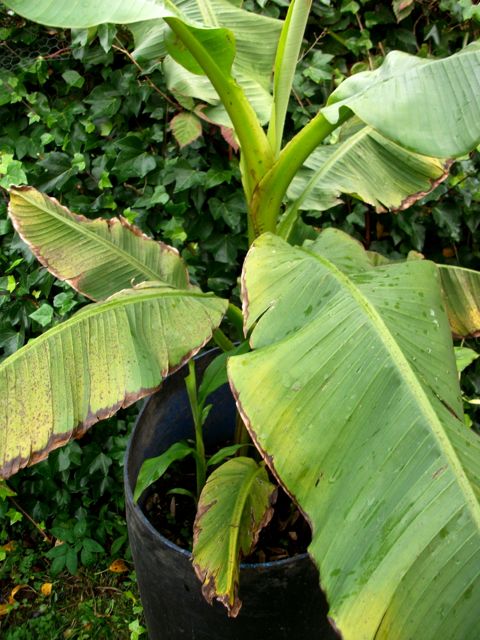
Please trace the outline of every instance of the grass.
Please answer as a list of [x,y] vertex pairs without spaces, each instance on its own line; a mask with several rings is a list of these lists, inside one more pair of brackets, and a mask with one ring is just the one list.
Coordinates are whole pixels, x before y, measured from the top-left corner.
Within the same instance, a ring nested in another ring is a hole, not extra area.
[[52,578],[49,572],[49,563],[42,558],[40,549],[23,548],[21,544],[17,544],[7,551],[0,570],[0,635],[3,640],[89,640],[113,638],[117,640],[136,640],[146,636],[142,620],[142,611],[132,565],[122,560],[104,567],[100,561],[94,569],[82,567],[75,576],[64,572]]

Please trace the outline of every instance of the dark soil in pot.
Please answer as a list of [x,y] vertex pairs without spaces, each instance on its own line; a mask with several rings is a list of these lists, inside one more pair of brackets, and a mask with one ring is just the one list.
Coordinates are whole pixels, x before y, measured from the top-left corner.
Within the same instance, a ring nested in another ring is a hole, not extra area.
[[[195,465],[191,457],[173,465],[150,489],[142,502],[142,508],[150,523],[168,539],[183,548],[191,551],[193,527],[197,506],[191,496],[172,494],[172,487],[180,487],[196,494]],[[270,562],[292,557],[306,552],[311,539],[310,528],[285,492],[280,488],[276,499],[273,517],[267,526],[261,531],[259,541],[250,555],[243,560],[247,563],[257,563]]]
[[[167,538],[156,529],[145,515],[145,497],[138,506],[133,503],[132,494],[139,469],[144,459],[158,455],[176,441],[193,437],[193,428],[184,383],[185,369],[165,380],[162,390],[147,401],[139,417],[128,448],[125,469],[125,482],[127,517],[130,541],[150,640],[202,639],[207,640],[334,640],[338,637],[327,621],[327,603],[319,587],[318,572],[308,556],[304,554],[272,562],[242,563],[239,593],[244,604],[237,618],[229,619],[223,606],[217,603],[211,606],[203,599],[200,584],[194,573],[190,553]],[[213,406],[205,427],[206,446],[211,449],[224,444],[230,438],[235,419],[235,406],[227,384],[214,394],[212,401]],[[267,549],[268,558],[285,552],[280,545],[268,540],[259,549]],[[308,544],[297,522],[297,527],[287,529],[300,544]],[[198,377],[213,356],[211,352],[199,358],[197,362]]]

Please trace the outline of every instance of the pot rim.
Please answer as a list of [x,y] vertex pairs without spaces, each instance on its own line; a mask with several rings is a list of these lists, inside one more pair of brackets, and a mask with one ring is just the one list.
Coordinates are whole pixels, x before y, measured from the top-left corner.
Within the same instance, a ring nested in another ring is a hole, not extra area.
[[[151,535],[157,538],[172,550],[191,560],[192,556],[191,552],[179,546],[160,533],[152,524],[146,516],[138,503],[134,503],[133,498],[133,493],[128,472],[128,462],[133,441],[140,421],[147,407],[148,403],[152,401],[153,394],[145,399],[136,419],[131,433],[129,437],[124,459],[124,467],[123,472],[125,496],[126,500],[130,505],[135,515],[149,531]],[[267,569],[273,567],[281,567],[298,561],[311,560],[307,551],[287,558],[261,563],[240,563],[240,569]]]

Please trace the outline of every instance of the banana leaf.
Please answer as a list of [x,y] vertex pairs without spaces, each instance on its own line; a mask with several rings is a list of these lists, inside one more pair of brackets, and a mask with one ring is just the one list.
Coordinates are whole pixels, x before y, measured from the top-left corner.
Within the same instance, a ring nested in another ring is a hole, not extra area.
[[66,281],[77,290],[93,300],[102,300],[119,291],[145,281],[160,281],[169,286],[180,289],[187,288],[189,284],[186,266],[176,250],[163,243],[152,240],[123,218],[101,219],[91,220],[71,212],[55,200],[30,187],[17,187],[10,190],[9,215],[18,233],[30,248],[38,260],[58,278]]
[[346,640],[464,639],[480,635],[477,602],[480,595],[480,448],[478,437],[465,428],[450,329],[443,307],[437,267],[428,261],[416,260],[366,269],[351,256],[340,270],[327,256],[329,249],[313,243],[302,249],[292,247],[268,233],[254,243],[247,256],[243,276],[243,304],[253,353],[230,358],[228,368],[231,385],[248,429],[271,468],[306,515],[312,527],[312,542],[308,550],[319,567],[321,584],[327,594],[332,622]]
[[364,122],[392,141],[411,151],[421,154],[441,158],[452,158],[467,154],[480,143],[480,58],[480,43],[473,43],[461,51],[444,59],[419,58],[399,51],[390,52],[378,69],[353,75],[341,84],[330,97],[326,107],[320,110],[329,122],[336,123],[344,110],[352,111]]
[[104,302],[88,305],[68,320],[54,327],[22,348],[0,365],[0,387],[10,402],[0,404],[0,477],[8,477],[24,466],[32,464],[46,457],[50,451],[83,434],[90,426],[158,389],[163,379],[182,365],[210,339],[213,331],[219,325],[228,303],[212,295],[173,289],[161,283],[145,283],[133,289],[117,293]]

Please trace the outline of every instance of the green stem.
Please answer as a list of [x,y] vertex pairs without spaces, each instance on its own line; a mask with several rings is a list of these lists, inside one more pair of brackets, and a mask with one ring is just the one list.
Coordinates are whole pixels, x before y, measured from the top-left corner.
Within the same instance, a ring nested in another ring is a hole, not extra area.
[[226,335],[220,329],[216,329],[213,333],[213,339],[215,343],[223,352],[227,352],[233,349],[234,345]]
[[326,32],[327,34],[338,42],[344,47],[348,50],[348,44],[346,40],[333,31],[327,28]]
[[[235,427],[234,440],[235,444],[240,444],[247,445],[252,443],[251,438],[240,415],[237,410]],[[248,447],[246,446],[238,450],[237,455],[242,456],[248,455]]]
[[228,319],[238,332],[240,336],[243,336],[243,317],[242,310],[238,307],[232,303],[229,303],[226,314],[226,316]]
[[256,235],[269,231],[275,233],[283,199],[290,183],[304,162],[312,152],[328,135],[352,115],[347,113],[335,124],[331,124],[320,111],[282,150],[278,159],[270,170],[261,181],[253,197],[251,205],[254,210],[254,217],[257,222]]
[[196,477],[197,501],[206,482],[206,471],[207,467],[206,460],[204,443],[203,439],[202,408],[198,403],[197,389],[195,367],[195,363],[192,358],[188,363],[189,369],[189,374],[185,379],[186,386],[193,418],[195,431],[195,437],[196,453],[195,457],[196,469]]
[[244,188],[247,201],[249,201],[258,183],[270,168],[273,162],[273,153],[265,133],[262,128],[252,107],[241,88],[231,76],[224,73],[201,43],[183,22],[175,18],[165,18],[166,22],[192,55],[208,77],[218,94],[231,120],[239,140],[244,162]]

